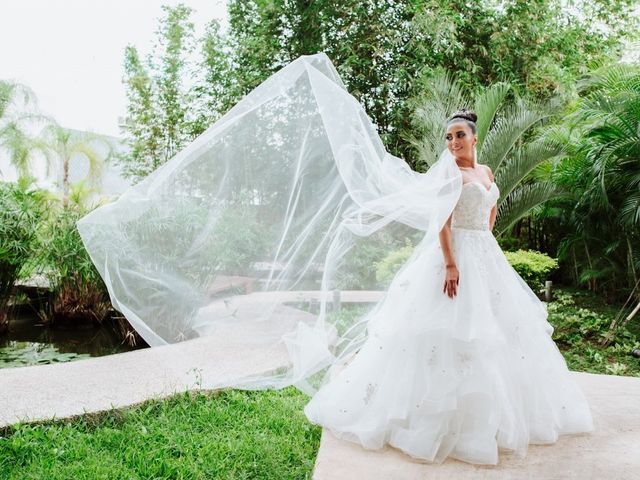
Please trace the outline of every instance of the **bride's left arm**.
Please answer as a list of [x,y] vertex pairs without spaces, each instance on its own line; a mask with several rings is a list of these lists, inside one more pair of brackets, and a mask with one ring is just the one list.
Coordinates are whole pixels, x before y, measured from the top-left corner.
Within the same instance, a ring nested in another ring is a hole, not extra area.
[[498,206],[494,205],[491,210],[490,214],[489,223],[489,230],[492,231],[494,226],[497,213],[497,207]]
[[[497,202],[492,208],[490,212],[489,223],[489,230],[492,231],[494,226],[497,214]],[[494,176],[489,166],[485,165],[484,165],[490,178],[491,182],[495,182]]]

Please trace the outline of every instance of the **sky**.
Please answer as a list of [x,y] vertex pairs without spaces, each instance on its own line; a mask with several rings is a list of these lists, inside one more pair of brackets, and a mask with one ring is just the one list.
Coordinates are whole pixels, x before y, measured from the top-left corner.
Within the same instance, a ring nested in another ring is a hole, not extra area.
[[163,16],[162,5],[186,4],[195,11],[191,17],[196,29],[196,38],[200,37],[206,23],[215,17],[226,24],[226,0],[186,0],[182,2],[171,0],[2,0],[0,7],[0,78],[25,84],[34,91],[41,112],[50,115],[62,126],[82,130],[90,130],[98,133],[119,136],[118,119],[126,114],[126,92],[122,83],[124,51],[128,43],[136,46],[143,57],[148,53],[156,37],[155,33]]

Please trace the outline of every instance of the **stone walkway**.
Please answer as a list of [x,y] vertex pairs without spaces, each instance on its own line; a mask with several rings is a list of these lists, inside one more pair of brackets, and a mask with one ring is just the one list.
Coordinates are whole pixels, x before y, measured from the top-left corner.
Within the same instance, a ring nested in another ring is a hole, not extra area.
[[588,399],[594,418],[594,431],[588,434],[561,436],[554,445],[530,445],[525,460],[501,452],[499,466],[477,466],[449,458],[439,466],[417,462],[396,449],[388,447],[381,451],[368,451],[353,443],[336,439],[327,429],[323,432],[314,474],[315,480],[337,480],[353,478],[406,480],[423,479],[495,479],[566,480],[570,479],[619,480],[640,479],[640,378],[592,374],[580,372],[572,372]]
[[[225,378],[270,370],[284,364],[287,357],[284,349],[256,347],[239,356],[236,340],[217,335],[169,345],[58,364],[0,369],[0,427],[17,422],[66,417],[133,405],[151,398],[160,398],[205,384],[225,386]],[[640,478],[640,378],[612,376],[573,372],[588,398],[594,415],[595,431],[586,435],[562,436],[555,445],[530,446],[527,458],[521,460],[502,453],[499,466],[476,466],[448,458],[441,466],[420,463],[398,451],[388,447],[381,451],[367,451],[355,444],[338,440],[327,431],[323,433],[313,478],[320,480],[361,478],[372,479],[472,479],[602,479],[611,480]],[[207,369],[193,370],[190,365],[210,365]]]
[[[274,369],[286,363],[287,356],[284,348],[267,348],[257,345],[252,349],[242,348],[235,342],[213,336],[167,345],[63,363],[0,369],[0,427],[19,422],[68,417],[90,412],[96,412],[133,405],[152,398],[163,398],[182,391],[197,389],[201,385],[224,387],[227,378],[249,375]],[[207,368],[194,369],[192,365],[207,365]]]

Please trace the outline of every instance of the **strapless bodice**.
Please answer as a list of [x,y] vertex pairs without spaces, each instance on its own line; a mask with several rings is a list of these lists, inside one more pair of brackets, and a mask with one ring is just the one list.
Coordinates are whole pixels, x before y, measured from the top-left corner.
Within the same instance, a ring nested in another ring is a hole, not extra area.
[[490,212],[499,197],[499,188],[494,181],[488,190],[481,182],[473,181],[462,184],[462,190],[458,202],[453,211],[451,227],[478,230],[489,230],[489,218]]

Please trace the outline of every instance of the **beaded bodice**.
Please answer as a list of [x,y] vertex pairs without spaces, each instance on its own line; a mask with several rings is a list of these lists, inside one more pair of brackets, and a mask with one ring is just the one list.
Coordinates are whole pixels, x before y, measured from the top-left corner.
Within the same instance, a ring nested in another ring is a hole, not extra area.
[[482,183],[476,181],[463,183],[461,193],[458,202],[454,208],[451,223],[451,227],[479,230],[489,230],[489,217],[491,209],[499,197],[499,190],[497,184],[493,182],[488,190]]

